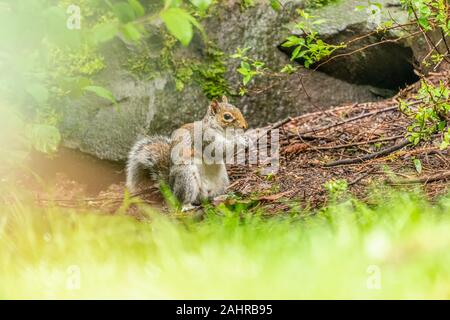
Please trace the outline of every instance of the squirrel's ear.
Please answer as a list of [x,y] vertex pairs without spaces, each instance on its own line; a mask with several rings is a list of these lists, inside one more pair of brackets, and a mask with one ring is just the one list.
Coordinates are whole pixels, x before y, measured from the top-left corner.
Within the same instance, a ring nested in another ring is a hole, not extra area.
[[210,104],[209,106],[209,110],[212,115],[214,115],[218,113],[219,111],[219,102],[215,99],[213,99]]
[[225,95],[223,96],[222,97],[222,102],[226,104],[228,104],[228,99]]

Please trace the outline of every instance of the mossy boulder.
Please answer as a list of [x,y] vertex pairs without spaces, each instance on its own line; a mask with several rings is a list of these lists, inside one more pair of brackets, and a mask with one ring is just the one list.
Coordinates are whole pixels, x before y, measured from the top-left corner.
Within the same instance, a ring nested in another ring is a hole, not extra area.
[[[94,78],[95,82],[110,89],[118,101],[116,105],[90,95],[75,101],[70,101],[62,107],[64,120],[61,126],[65,145],[110,160],[125,160],[129,149],[139,135],[159,133],[168,134],[184,123],[193,121],[202,117],[208,104],[208,96],[220,93],[227,86],[230,92],[235,94],[230,100],[241,108],[251,126],[261,126],[284,118],[345,103],[373,101],[380,99],[386,94],[376,82],[365,82],[357,78],[367,70],[376,78],[396,62],[398,51],[411,49],[404,44],[393,48],[382,47],[370,60],[364,54],[347,63],[337,63],[319,73],[303,68],[299,74],[283,77],[258,77],[249,84],[249,94],[241,97],[237,94],[241,81],[241,75],[236,71],[240,62],[229,57],[239,48],[251,47],[249,55],[266,63],[271,70],[279,70],[290,62],[288,54],[280,50],[280,46],[293,29],[288,28],[299,17],[295,9],[305,5],[304,1],[282,1],[286,3],[281,11],[273,10],[268,1],[255,1],[254,5],[243,9],[240,1],[227,0],[219,3],[203,21],[208,37],[224,55],[213,59],[214,68],[208,69],[211,47],[197,35],[187,49],[173,43],[169,50],[163,33],[157,31],[145,40],[143,53],[133,46],[128,46],[117,40],[102,49],[107,67]],[[331,41],[341,41],[374,29],[367,21],[367,14],[355,13],[352,8],[367,1],[342,1],[316,10],[315,14],[326,17],[327,21],[320,34]],[[195,79],[195,72],[203,74],[203,78]],[[394,1],[382,1],[387,6],[392,6]],[[382,61],[389,56],[393,59]]]
[[64,114],[61,128],[65,145],[96,156],[102,159],[117,161],[125,160],[131,146],[139,136],[154,133],[169,134],[175,128],[185,123],[196,120],[203,116],[206,111],[208,100],[200,87],[194,84],[186,84],[182,92],[176,89],[176,80],[171,73],[157,70],[153,70],[151,75],[144,79],[127,69],[124,65],[130,52],[121,42],[115,42],[105,49],[111,53],[107,57],[108,67],[95,77],[95,82],[111,90],[117,100],[116,104],[92,95],[85,95],[81,99],[69,101],[62,109]]

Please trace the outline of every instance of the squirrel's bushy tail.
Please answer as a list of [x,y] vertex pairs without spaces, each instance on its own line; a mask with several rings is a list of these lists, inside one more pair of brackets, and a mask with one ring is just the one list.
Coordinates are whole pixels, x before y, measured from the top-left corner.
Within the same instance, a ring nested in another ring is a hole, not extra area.
[[161,180],[167,182],[170,168],[170,140],[168,137],[160,136],[153,136],[151,137],[144,137],[137,141],[129,152],[126,170],[126,185],[130,192],[136,192],[144,183],[149,181],[158,182]]

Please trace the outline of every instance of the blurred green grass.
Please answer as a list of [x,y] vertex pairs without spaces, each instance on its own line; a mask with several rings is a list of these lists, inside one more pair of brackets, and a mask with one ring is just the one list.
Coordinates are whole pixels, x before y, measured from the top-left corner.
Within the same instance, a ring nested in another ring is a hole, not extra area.
[[380,198],[377,206],[369,206],[353,199],[329,206],[315,214],[305,212],[268,218],[241,210],[230,210],[223,206],[209,209],[203,220],[169,218],[146,207],[141,207],[148,217],[144,222],[125,215],[107,215],[95,212],[56,208],[39,208],[17,200],[1,206],[0,217],[0,299],[37,298],[75,299],[79,298],[194,299],[273,299],[324,298],[328,299],[349,298],[379,299],[426,298],[450,299],[450,196],[444,197],[432,205],[417,194],[392,192],[388,198]]

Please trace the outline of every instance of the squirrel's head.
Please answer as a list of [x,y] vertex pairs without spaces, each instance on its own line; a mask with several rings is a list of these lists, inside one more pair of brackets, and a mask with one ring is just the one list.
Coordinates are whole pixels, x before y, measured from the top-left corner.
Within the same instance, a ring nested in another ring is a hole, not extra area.
[[213,118],[218,125],[224,129],[228,128],[241,129],[247,129],[248,125],[240,110],[236,107],[229,103],[227,97],[223,96],[222,101],[212,100],[208,108],[208,112],[207,116]]

